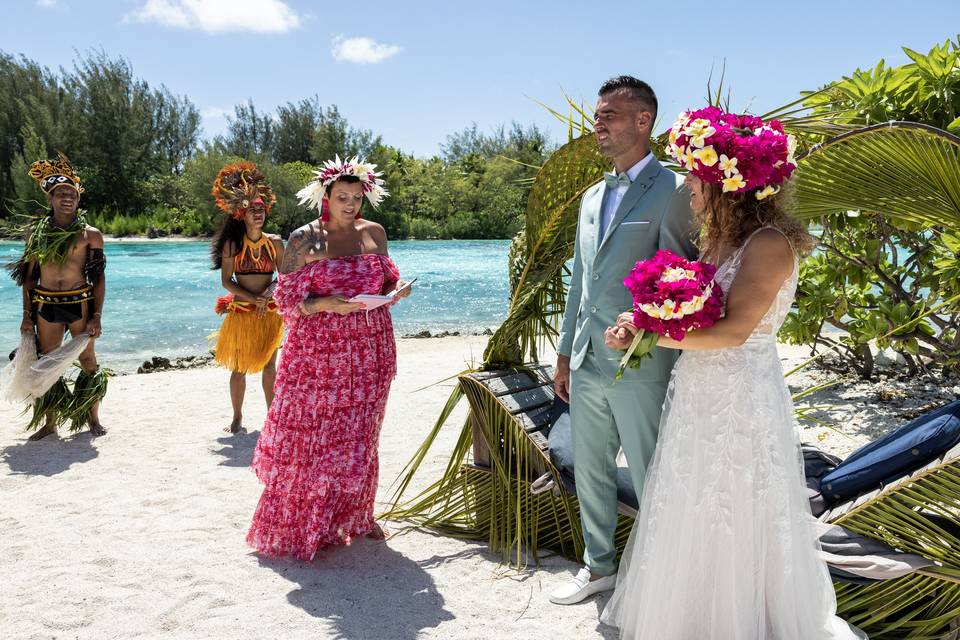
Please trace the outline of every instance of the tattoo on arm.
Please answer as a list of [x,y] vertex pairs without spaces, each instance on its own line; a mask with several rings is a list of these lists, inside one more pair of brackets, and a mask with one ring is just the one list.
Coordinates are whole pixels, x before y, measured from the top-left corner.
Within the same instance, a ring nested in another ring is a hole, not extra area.
[[100,282],[104,274],[106,263],[103,248],[98,248],[88,247],[87,258],[84,268],[86,278],[91,284],[96,285]]
[[289,273],[296,270],[300,265],[297,264],[302,260],[305,243],[304,238],[305,233],[301,230],[296,230],[291,234],[284,252],[284,255],[280,265],[279,273]]
[[312,226],[300,229],[291,234],[286,247],[280,268],[280,272],[286,274],[297,270],[306,264],[306,256],[311,253],[321,253],[325,247],[325,242],[322,234]]

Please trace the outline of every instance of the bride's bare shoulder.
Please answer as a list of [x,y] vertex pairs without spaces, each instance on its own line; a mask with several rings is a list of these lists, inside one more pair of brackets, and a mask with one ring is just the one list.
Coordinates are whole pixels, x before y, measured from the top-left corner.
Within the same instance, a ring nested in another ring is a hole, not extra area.
[[755,269],[760,272],[767,272],[772,276],[776,274],[785,277],[791,272],[796,258],[792,246],[784,234],[773,228],[765,228],[757,232],[751,237],[744,250],[741,262],[743,268]]

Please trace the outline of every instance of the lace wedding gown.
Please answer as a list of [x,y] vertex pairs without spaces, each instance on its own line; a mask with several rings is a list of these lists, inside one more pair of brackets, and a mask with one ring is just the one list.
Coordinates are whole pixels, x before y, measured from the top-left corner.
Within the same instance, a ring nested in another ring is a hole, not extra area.
[[[648,471],[639,514],[622,561],[615,593],[601,616],[604,622],[620,627],[621,637],[649,640],[813,640],[865,638],[835,615],[836,599],[826,566],[817,556],[816,536],[806,496],[792,405],[777,352],[776,335],[791,306],[797,283],[797,263],[771,306],[744,345],[725,349],[685,351],[675,366],[666,397],[657,448]],[[717,270],[716,280],[726,293],[740,266],[745,243]]]

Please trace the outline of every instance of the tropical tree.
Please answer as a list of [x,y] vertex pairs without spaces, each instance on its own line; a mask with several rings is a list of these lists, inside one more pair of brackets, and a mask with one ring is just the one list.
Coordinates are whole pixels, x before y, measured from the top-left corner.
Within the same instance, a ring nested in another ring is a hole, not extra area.
[[[3,209],[20,211],[21,207],[17,206],[17,177],[12,165],[18,157],[22,160],[28,140],[33,146],[29,151],[33,153],[39,140],[42,155],[47,152],[47,145],[62,144],[63,123],[63,111],[72,97],[61,90],[59,79],[49,70],[22,56],[18,58],[8,54],[0,53],[0,201],[8,206],[0,210],[0,217],[5,213]],[[29,189],[20,193],[29,194]]]
[[[911,63],[889,68],[882,59],[873,69],[857,71],[804,100],[815,116],[832,116],[836,122],[873,124],[891,121],[919,122],[929,127],[895,125],[896,132],[885,132],[882,127],[830,142],[829,168],[821,173],[812,167],[826,161],[814,157],[799,175],[798,214],[814,218],[820,251],[803,265],[795,312],[788,318],[781,336],[794,343],[825,346],[837,354],[837,364],[854,368],[862,377],[871,378],[875,367],[871,345],[896,350],[911,376],[922,369],[960,372],[960,306],[944,303],[958,294],[955,264],[959,240],[948,219],[930,215],[929,203],[942,215],[950,209],[951,174],[942,162],[951,155],[955,140],[947,131],[960,132],[960,43],[947,40],[924,54],[903,48]],[[856,165],[868,159],[873,170],[862,175]],[[846,208],[827,208],[830,203],[846,203]],[[939,313],[927,314],[931,307],[939,307]]]
[[20,171],[39,156],[50,156],[59,150],[64,152],[76,166],[86,187],[84,206],[91,209],[124,213],[140,213],[151,203],[145,196],[143,185],[153,175],[178,173],[194,151],[199,133],[199,111],[185,98],[176,96],[164,87],[155,88],[135,77],[129,62],[98,52],[81,57],[71,70],[61,69],[57,75],[26,59],[0,55],[0,195],[9,209],[18,212],[33,208],[37,193],[35,187],[22,179]]
[[273,161],[278,163],[297,162],[313,163],[314,159],[312,152],[315,142],[315,138],[323,118],[323,110],[319,103],[318,95],[308,99],[304,99],[295,104],[291,102],[277,107],[273,153]]
[[244,158],[270,158],[274,150],[274,121],[268,112],[260,113],[251,99],[244,104],[239,104],[234,107],[234,115],[226,117],[228,125],[226,134],[217,139],[217,146],[225,153]]

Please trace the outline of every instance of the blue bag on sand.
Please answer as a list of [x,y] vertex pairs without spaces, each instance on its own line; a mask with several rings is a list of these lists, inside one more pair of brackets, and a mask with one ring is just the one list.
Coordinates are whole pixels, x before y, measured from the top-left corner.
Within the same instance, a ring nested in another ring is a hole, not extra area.
[[821,478],[820,488],[824,497],[830,505],[847,500],[867,491],[875,490],[927,464],[960,443],[960,399],[917,418],[878,439],[859,448],[829,473]]

